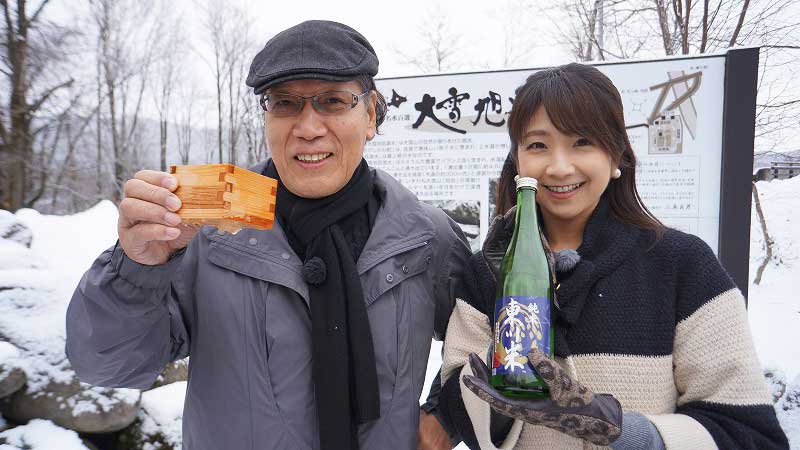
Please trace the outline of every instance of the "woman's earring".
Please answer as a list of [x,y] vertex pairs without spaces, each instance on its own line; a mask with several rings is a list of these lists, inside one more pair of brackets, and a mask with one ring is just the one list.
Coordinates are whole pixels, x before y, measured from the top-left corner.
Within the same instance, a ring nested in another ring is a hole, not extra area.
[[613,173],[612,176],[613,179],[618,179],[621,177],[622,173],[620,169],[618,168],[616,168]]

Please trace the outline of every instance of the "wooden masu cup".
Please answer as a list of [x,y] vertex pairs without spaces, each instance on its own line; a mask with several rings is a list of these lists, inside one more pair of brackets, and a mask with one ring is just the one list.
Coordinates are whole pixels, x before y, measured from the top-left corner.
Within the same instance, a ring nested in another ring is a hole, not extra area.
[[182,205],[177,212],[184,224],[193,226],[210,225],[224,231],[235,233],[242,228],[268,229],[272,227],[274,221],[277,186],[277,180],[247,170],[230,164],[206,164],[204,165],[179,165],[170,167],[170,171],[178,180],[178,187],[174,193],[180,198]]

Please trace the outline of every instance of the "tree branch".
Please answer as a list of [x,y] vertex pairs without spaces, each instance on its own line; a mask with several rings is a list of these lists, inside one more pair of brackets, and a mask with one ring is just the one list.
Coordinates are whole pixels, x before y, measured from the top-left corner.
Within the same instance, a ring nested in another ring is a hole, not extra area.
[[750,0],[744,0],[744,5],[743,3],[742,9],[739,16],[738,22],[734,30],[734,32],[729,43],[729,47],[735,46],[740,32],[742,28]]
[[50,0],[44,0],[37,9],[34,13],[29,20],[27,20],[28,24],[34,23],[38,18],[43,9],[47,4]]
[[796,99],[798,100],[793,100],[785,102],[774,104],[758,104],[757,106],[765,109],[770,108],[774,109],[781,108],[795,104],[800,104],[800,99]]
[[784,45],[763,45],[762,48],[775,49],[781,49],[796,50],[800,50],[800,46]]
[[49,89],[36,101],[29,107],[29,112],[32,113],[38,110],[47,99],[56,91],[62,88],[66,87],[71,86],[74,81],[72,78]]

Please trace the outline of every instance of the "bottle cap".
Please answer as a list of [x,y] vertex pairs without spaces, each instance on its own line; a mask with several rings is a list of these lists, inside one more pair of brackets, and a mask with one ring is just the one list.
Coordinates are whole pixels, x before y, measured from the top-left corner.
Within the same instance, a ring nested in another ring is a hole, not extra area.
[[538,189],[538,180],[532,177],[521,177],[518,175],[515,176],[516,188],[519,189],[524,187],[529,188]]

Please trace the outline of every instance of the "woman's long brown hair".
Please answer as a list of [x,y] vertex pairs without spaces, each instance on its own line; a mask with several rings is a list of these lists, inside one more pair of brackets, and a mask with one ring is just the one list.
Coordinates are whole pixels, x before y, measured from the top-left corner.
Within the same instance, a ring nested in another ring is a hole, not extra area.
[[641,228],[653,231],[658,239],[663,235],[664,225],[645,207],[637,190],[635,179],[636,159],[626,131],[621,98],[619,92],[610,80],[595,67],[572,63],[534,73],[518,88],[508,122],[510,149],[499,179],[496,202],[498,214],[503,214],[516,204],[516,191],[514,178],[517,174],[517,150],[535,112],[540,106],[544,108],[554,126],[564,134],[584,137],[605,150],[622,171],[621,178],[611,180],[605,192],[612,212],[618,220]]

